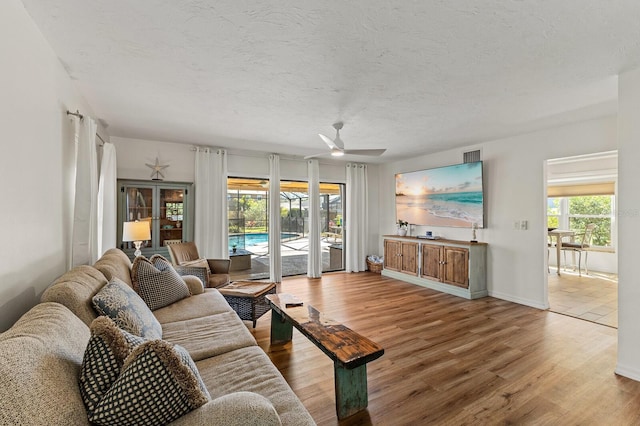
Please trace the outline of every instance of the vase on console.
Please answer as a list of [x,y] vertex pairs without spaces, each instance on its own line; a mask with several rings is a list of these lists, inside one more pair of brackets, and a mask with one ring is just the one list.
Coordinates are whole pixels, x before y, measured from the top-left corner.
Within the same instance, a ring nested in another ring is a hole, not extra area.
[[402,236],[406,236],[407,232],[408,222],[403,220],[399,219],[397,223],[397,235]]

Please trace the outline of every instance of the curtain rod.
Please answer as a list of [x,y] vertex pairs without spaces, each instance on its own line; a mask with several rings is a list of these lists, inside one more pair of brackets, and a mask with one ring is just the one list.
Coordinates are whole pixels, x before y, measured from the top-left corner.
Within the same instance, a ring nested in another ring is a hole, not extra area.
[[[84,117],[77,109],[75,113],[68,110],[66,112],[67,115],[77,116],[81,121]],[[96,132],[96,136],[102,141],[102,144],[99,145],[102,146],[106,143],[104,139]]]
[[68,110],[66,111],[67,115],[70,115],[78,117],[81,121],[84,117],[77,109],[75,113]]

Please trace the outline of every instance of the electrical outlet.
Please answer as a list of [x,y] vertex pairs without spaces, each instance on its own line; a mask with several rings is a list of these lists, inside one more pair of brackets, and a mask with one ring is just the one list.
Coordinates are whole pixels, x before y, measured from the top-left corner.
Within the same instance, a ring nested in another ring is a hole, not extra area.
[[526,220],[522,220],[520,223],[520,229],[523,230],[527,230],[528,228],[528,221]]
[[514,221],[514,229],[516,230],[520,230],[520,225],[521,227],[520,221]]

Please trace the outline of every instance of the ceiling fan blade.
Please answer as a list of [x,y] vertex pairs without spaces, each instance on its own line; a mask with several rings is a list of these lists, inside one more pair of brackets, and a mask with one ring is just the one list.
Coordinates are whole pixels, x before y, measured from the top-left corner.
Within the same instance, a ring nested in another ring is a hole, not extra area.
[[319,134],[320,137],[329,147],[331,149],[337,148],[336,143],[335,145],[334,141],[322,134]]
[[386,150],[387,149],[367,149],[363,150],[344,150],[344,153],[348,155],[354,155],[373,156],[379,156],[383,154]]
[[337,131],[336,137],[333,141],[334,145],[340,149],[340,150],[344,150],[344,143],[341,139],[339,133],[339,131]]

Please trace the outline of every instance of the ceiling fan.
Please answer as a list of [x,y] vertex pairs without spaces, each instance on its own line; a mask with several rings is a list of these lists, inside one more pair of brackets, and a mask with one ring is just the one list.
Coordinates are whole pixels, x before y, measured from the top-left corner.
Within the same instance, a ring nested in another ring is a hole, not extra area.
[[[323,134],[319,134],[320,138],[327,144],[330,149],[330,154],[337,157],[347,154],[352,155],[375,156],[381,156],[387,149],[344,149],[344,142],[341,140],[339,132],[343,127],[343,122],[337,122],[332,125],[336,130],[336,136],[333,140]],[[304,157],[306,159],[326,155],[326,153],[319,154],[315,154]]]

